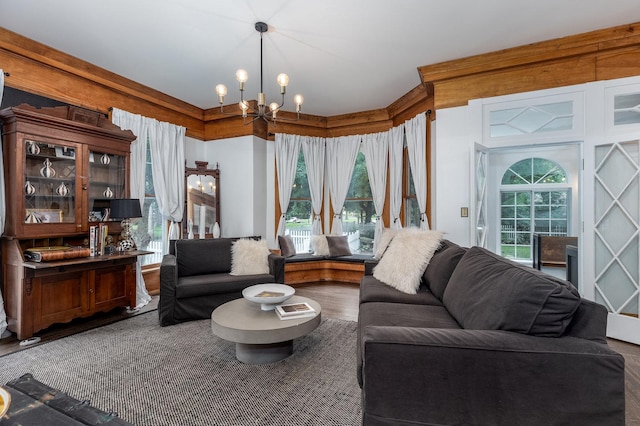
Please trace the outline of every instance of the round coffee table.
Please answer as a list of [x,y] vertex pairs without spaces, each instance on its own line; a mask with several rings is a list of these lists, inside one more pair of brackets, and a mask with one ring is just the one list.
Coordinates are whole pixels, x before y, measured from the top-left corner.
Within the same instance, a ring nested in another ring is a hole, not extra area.
[[312,299],[294,295],[286,303],[297,303],[306,302],[316,311],[316,315],[312,317],[282,320],[278,317],[275,311],[262,311],[260,305],[241,298],[226,303],[213,310],[211,325],[213,333],[223,339],[236,343],[236,358],[243,363],[252,364],[259,364],[275,362],[284,359],[293,353],[293,339],[306,335],[315,329],[321,322],[321,305]]

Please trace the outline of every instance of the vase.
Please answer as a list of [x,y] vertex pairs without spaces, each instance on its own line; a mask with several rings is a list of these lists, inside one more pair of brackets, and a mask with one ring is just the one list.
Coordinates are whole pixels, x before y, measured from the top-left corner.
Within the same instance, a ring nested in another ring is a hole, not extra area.
[[52,167],[52,165],[51,161],[47,158],[43,163],[44,167],[41,168],[40,171],[41,176],[48,178],[54,177],[56,173],[55,171]]
[[28,181],[26,181],[25,188],[25,192],[27,195],[31,195],[35,194],[36,190],[35,186]]
[[36,142],[32,141],[27,141],[27,150],[29,154],[36,155],[40,153],[40,148],[38,144]]
[[63,181],[56,189],[56,193],[61,196],[63,196],[63,197],[67,195],[69,191],[68,187],[66,186],[64,182]]
[[219,222],[215,222],[212,233],[213,234],[213,238],[219,238],[221,233],[219,224],[217,223]]
[[106,198],[112,198],[113,196],[113,191],[109,188],[111,187],[107,187],[105,191],[103,192],[103,196]]
[[108,154],[106,154],[106,153],[102,155],[100,160],[102,164],[106,165],[110,164],[111,160]]
[[189,218],[187,224],[188,235],[188,239],[194,239],[193,226],[193,222],[191,218]]

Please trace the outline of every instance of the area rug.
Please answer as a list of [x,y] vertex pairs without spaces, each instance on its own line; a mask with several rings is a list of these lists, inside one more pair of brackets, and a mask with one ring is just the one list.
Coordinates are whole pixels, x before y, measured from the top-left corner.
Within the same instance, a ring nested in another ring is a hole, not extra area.
[[235,359],[235,345],[212,335],[209,320],[194,321],[162,328],[158,325],[157,312],[151,312],[139,316],[58,340],[0,358],[0,383],[5,383],[30,372],[36,379],[105,411],[117,412],[120,418],[137,425],[353,425],[361,424],[360,391],[356,379],[356,323],[333,319],[324,319],[318,328],[308,335],[294,341],[294,353],[283,361],[262,365],[245,365]]

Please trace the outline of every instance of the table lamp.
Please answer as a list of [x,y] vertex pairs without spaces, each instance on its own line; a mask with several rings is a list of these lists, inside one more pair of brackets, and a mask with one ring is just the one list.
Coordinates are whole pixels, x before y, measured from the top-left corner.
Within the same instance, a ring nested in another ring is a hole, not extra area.
[[118,251],[129,251],[135,249],[135,244],[130,231],[130,218],[137,218],[142,216],[139,199],[111,199],[110,209],[111,217],[115,219],[121,219],[122,230],[118,247]]

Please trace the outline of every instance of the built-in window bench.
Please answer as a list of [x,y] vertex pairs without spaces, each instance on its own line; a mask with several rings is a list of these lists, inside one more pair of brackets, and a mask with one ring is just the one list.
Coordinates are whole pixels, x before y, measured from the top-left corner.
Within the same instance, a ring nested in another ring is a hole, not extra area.
[[360,254],[356,254],[349,256],[332,257],[326,256],[316,256],[309,253],[301,253],[285,259],[285,284],[296,284],[319,281],[335,281],[359,284],[364,274],[365,268],[365,262],[373,259],[372,255]]

